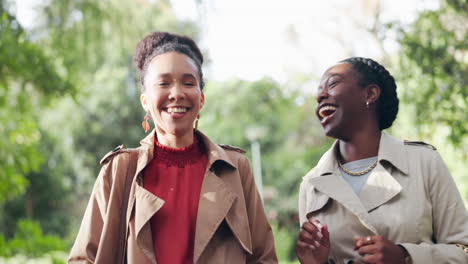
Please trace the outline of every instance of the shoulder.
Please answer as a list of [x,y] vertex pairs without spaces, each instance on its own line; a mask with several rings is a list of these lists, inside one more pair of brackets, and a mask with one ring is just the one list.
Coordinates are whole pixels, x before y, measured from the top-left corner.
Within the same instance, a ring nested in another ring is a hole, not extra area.
[[246,153],[246,151],[238,147],[232,146],[233,145],[222,144],[218,144],[214,142],[207,136],[201,132],[197,130],[195,135],[196,135],[198,139],[202,142],[206,149],[209,153],[216,152],[217,152],[222,155],[225,154],[231,157],[232,156],[241,156]]
[[410,163],[414,161],[421,160],[422,162],[431,161],[435,159],[439,154],[436,148],[432,145],[428,143],[421,141],[417,141],[403,140],[403,144],[408,156],[408,161],[409,159]]
[[415,173],[419,174],[425,179],[430,179],[440,180],[445,177],[445,175],[449,176],[450,174],[446,165],[442,157],[435,147],[428,143],[421,141],[413,141],[403,140],[404,145],[407,152],[407,157],[410,170]]
[[116,147],[110,151],[101,159],[100,164],[102,165],[99,177],[104,184],[109,185],[120,184],[124,184],[127,174],[128,168],[135,168],[138,160],[139,149],[134,149],[132,148],[128,149],[121,145]]
[[435,147],[432,145],[422,141],[417,141],[403,140],[404,145],[411,147],[413,146],[416,147],[422,147],[433,150],[437,150],[436,147]]
[[105,155],[103,157],[100,161],[100,164],[103,165],[110,163],[114,158],[119,157],[123,158],[125,155],[125,157],[131,154],[132,153],[138,151],[135,149],[128,149],[123,146],[125,145],[119,145]]
[[227,157],[227,160],[233,162],[233,164],[237,164],[241,165],[247,162],[248,164],[248,159],[246,155],[245,156],[246,151],[240,148],[231,145],[219,144],[218,145],[224,152]]
[[246,152],[246,151],[240,148],[234,146],[223,144],[218,144],[220,147],[227,151],[231,151],[243,154],[247,153]]

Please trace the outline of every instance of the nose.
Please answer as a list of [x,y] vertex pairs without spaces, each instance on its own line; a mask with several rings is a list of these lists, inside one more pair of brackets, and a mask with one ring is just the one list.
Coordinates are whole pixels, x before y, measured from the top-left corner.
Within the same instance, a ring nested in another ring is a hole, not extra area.
[[318,103],[321,103],[324,99],[328,98],[329,94],[328,95],[328,90],[324,88],[320,88],[319,86],[316,99]]
[[185,98],[185,93],[182,86],[184,86],[179,84],[175,84],[170,88],[169,99],[172,100],[177,101],[181,100]]

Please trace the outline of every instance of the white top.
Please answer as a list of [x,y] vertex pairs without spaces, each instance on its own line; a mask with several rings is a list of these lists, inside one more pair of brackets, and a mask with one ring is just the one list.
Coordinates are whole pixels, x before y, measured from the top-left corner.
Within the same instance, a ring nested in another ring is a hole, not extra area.
[[[340,169],[342,176],[350,185],[356,194],[359,195],[369,176],[372,170],[367,173],[362,175],[356,176],[351,175]],[[354,161],[343,164],[344,168],[352,172],[357,172],[362,171],[368,168],[377,161],[377,156],[364,159]]]

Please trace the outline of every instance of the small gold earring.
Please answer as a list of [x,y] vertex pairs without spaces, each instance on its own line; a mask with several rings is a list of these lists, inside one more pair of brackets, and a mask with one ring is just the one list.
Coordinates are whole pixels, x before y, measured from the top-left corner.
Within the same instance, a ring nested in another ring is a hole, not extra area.
[[144,119],[142,123],[142,126],[146,134],[150,129],[150,125],[148,121],[150,118],[149,114],[147,112],[146,115],[145,114]]
[[194,127],[196,131],[198,128],[198,124],[200,116],[198,113],[196,120],[195,121],[195,126]]

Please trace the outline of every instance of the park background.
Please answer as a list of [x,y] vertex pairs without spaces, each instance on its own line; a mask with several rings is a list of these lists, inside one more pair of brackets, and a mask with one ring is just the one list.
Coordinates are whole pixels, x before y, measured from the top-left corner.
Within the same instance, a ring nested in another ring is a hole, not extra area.
[[371,57],[385,65],[396,78],[400,100],[400,109],[396,122],[387,132],[403,139],[427,141],[437,147],[450,169],[464,200],[468,200],[468,126],[467,101],[468,55],[467,51],[468,5],[467,0],[353,0],[305,1],[241,0],[0,0],[0,263],[64,263],[75,236],[94,181],[100,168],[99,159],[116,146],[136,147],[145,135],[140,125],[144,114],[140,106],[138,77],[132,63],[132,57],[136,42],[152,31],[170,31],[188,35],[197,40],[206,56],[206,104],[201,113],[200,129],[218,143],[234,145],[245,149],[252,161],[252,147],[259,147],[261,155],[262,191],[267,214],[274,228],[277,252],[281,263],[295,263],[293,249],[299,225],[297,215],[297,195],[302,176],[313,167],[332,141],[325,137],[315,115],[315,95],[319,79],[325,69],[338,61],[351,56]]

